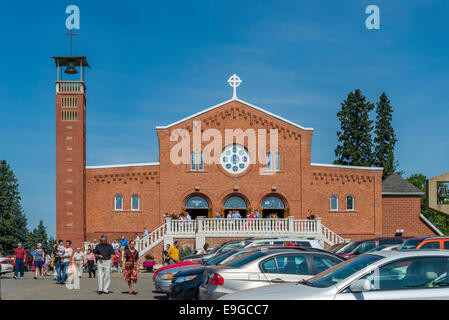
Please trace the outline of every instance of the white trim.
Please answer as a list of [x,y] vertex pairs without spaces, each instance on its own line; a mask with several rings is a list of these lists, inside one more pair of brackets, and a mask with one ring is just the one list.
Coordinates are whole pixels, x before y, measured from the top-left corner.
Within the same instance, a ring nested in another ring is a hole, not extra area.
[[427,225],[434,231],[439,235],[441,236],[445,235],[433,224],[421,213],[420,212],[420,217],[424,222]]
[[154,162],[152,163],[141,163],[125,164],[109,165],[91,166],[86,166],[86,169],[94,169],[111,168],[127,167],[146,166],[156,166],[161,164],[158,162]]
[[421,196],[425,194],[424,192],[382,192],[382,195],[403,195],[407,196],[408,195],[417,196]]
[[[140,196],[137,194],[133,194],[131,197],[131,211],[140,211]],[[138,197],[138,207],[137,209],[133,209],[133,197],[136,196]]]
[[[114,211],[123,211],[124,198],[122,194],[116,194],[114,197]],[[117,209],[117,200],[117,196],[120,196],[121,198],[121,209]]]
[[[350,194],[346,196],[346,210],[349,211],[355,211],[355,199],[354,195]],[[352,197],[352,209],[348,209],[347,206],[348,197]]]
[[236,98],[237,99],[231,99],[218,104],[187,117],[175,122],[165,126],[156,126],[156,129],[166,129],[173,126],[198,116],[202,114],[222,106],[228,103],[233,101],[237,101],[241,103],[251,107],[266,114],[276,118],[289,124],[299,128],[303,130],[309,131],[313,131],[313,128],[307,128],[300,126],[300,125],[281,117],[261,108],[244,101],[240,99]]
[[315,163],[311,163],[311,166],[329,167],[336,168],[343,168],[352,169],[371,170],[383,170],[383,167],[372,167],[354,166],[343,165],[327,164]]
[[[339,199],[338,195],[332,195],[331,194],[330,201],[330,211],[339,211]],[[336,209],[332,209],[332,197],[334,197],[335,196],[337,199],[337,207]]]

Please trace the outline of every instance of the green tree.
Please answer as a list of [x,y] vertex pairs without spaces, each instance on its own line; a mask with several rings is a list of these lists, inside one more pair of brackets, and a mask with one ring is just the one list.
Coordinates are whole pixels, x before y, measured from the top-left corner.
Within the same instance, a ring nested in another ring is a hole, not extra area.
[[17,180],[9,165],[5,160],[1,160],[0,163],[0,251],[8,250],[13,248],[15,239],[12,228],[13,224],[13,211],[17,209],[20,199]]
[[392,116],[393,110],[390,104],[390,101],[385,93],[382,93],[376,109],[375,135],[374,142],[375,147],[374,156],[374,162],[375,166],[384,168],[383,175],[383,180],[395,172],[398,166],[397,162],[395,162],[394,151],[395,144],[397,141],[392,124]]
[[373,143],[371,133],[373,128],[372,123],[373,121],[369,119],[369,112],[375,107],[362,94],[360,90],[356,89],[355,91],[348,94],[347,98],[341,105],[341,110],[336,114],[340,122],[341,131],[337,131],[337,135],[339,144],[335,150],[335,154],[337,158],[334,162],[336,164],[360,166],[372,166],[374,163],[374,158],[372,150]]
[[421,211],[424,216],[436,226],[439,230],[445,234],[449,234],[449,217],[439,212],[434,210],[427,207],[427,191],[426,193],[427,180],[426,176],[420,173],[417,174],[413,174],[406,179],[412,184],[425,193],[421,198]]
[[20,203],[16,203],[12,211],[12,222],[11,229],[14,239],[13,241],[15,246],[18,242],[22,242],[25,246],[27,242],[28,238],[27,219],[27,218]]
[[29,234],[27,245],[32,249],[36,248],[36,243],[41,243],[44,250],[48,251],[52,249],[49,242],[47,232],[42,220],[40,220],[38,226],[31,231]]

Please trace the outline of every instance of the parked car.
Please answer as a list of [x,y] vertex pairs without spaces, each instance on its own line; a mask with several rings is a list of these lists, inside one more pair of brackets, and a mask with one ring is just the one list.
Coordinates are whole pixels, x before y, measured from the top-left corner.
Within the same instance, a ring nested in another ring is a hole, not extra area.
[[416,248],[423,240],[427,238],[428,237],[413,237],[411,238],[410,238],[406,241],[400,246],[399,250],[410,249],[416,249]]
[[304,247],[308,247],[320,249],[324,249],[318,241],[314,239],[300,238],[275,238],[273,239],[261,239],[247,240],[247,243],[242,246],[242,248],[248,248],[258,246],[284,246],[285,243],[294,244]]
[[232,241],[227,241],[218,246],[212,250],[212,251],[205,255],[196,255],[188,256],[183,258],[182,261],[194,261],[199,262],[203,259],[207,259],[227,251],[232,251],[242,247],[243,245],[247,243],[247,241],[245,240],[230,240]]
[[13,272],[14,268],[11,262],[11,259],[1,254],[0,255],[0,275],[10,272]]
[[159,273],[159,272],[170,269],[177,268],[183,266],[197,265],[201,265],[201,263],[200,262],[192,261],[179,261],[181,262],[171,264],[164,266],[163,266],[158,269],[154,271],[153,275],[153,279],[154,281]]
[[167,293],[167,295],[170,291],[171,280],[175,274],[179,272],[184,271],[191,269],[197,268],[202,265],[198,263],[196,264],[184,265],[164,270],[159,272],[157,276],[154,279],[154,285],[157,292]]
[[401,245],[409,238],[401,237],[394,237],[390,238],[378,238],[359,241],[355,242],[347,247],[342,251],[338,253],[341,256],[348,259],[353,257],[367,252],[372,249],[382,245],[393,245],[397,244]]
[[436,236],[434,237],[428,237],[424,239],[417,245],[416,249],[449,249],[449,236]]
[[443,250],[391,250],[362,255],[346,261],[323,272],[310,279],[294,284],[284,284],[238,292],[224,296],[222,300],[356,300],[374,300],[449,299],[449,251]]
[[267,286],[271,284],[287,282],[296,282],[303,279],[307,279],[318,273],[342,262],[345,259],[331,253],[319,249],[299,247],[286,247],[274,249],[264,248],[262,250],[254,252],[249,252],[221,266],[207,267],[204,272],[202,283],[199,288],[199,298],[202,300],[214,300],[226,294],[241,290],[263,286]]
[[201,284],[205,267],[210,266],[221,265],[250,251],[262,250],[262,248],[252,248],[250,249],[243,249],[222,253],[222,254],[208,259],[203,266],[185,271],[179,272],[173,276],[169,297],[174,300],[191,300],[198,299],[198,289]]
[[364,253],[371,253],[379,251],[384,251],[397,250],[402,245],[396,244],[394,245],[381,245],[370,250]]
[[348,245],[348,242],[340,242],[342,243],[337,243],[333,245],[326,249],[326,250],[330,252],[335,253],[340,249],[345,246]]

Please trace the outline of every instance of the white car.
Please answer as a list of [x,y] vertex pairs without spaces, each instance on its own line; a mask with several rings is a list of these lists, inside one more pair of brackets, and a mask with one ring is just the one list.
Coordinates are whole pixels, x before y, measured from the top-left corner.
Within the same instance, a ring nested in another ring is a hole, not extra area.
[[341,263],[309,279],[293,284],[282,284],[247,290],[225,295],[220,299],[229,300],[383,300],[442,299],[449,300],[449,250],[412,250],[396,251],[392,250],[365,254]]
[[10,272],[13,272],[13,266],[11,263],[11,259],[3,256],[4,255],[0,254],[0,275]]

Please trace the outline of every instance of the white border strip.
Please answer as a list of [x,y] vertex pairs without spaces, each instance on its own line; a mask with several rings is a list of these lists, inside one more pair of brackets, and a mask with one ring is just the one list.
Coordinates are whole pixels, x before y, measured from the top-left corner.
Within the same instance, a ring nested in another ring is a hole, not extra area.
[[439,235],[441,236],[445,235],[432,223],[421,213],[420,212],[420,217],[425,223],[426,224]]
[[421,196],[425,194],[424,192],[382,192],[382,195],[412,195]]
[[237,98],[238,99],[231,99],[218,104],[187,117],[166,126],[156,126],[156,129],[166,129],[170,127],[195,117],[219,107],[232,101],[237,101],[247,105],[257,110],[274,117],[280,120],[297,127],[303,130],[310,131],[315,129],[311,128],[306,128],[299,125],[286,119],[272,113],[261,108],[244,101]]
[[156,166],[160,164],[159,162],[156,162],[152,163],[139,163],[129,164],[111,165],[92,166],[86,166],[86,169],[93,169],[112,168],[128,167],[147,166]]
[[372,170],[383,170],[383,167],[371,167],[353,166],[341,165],[329,164],[311,163],[311,166],[313,166],[327,167],[336,168],[353,169]]

